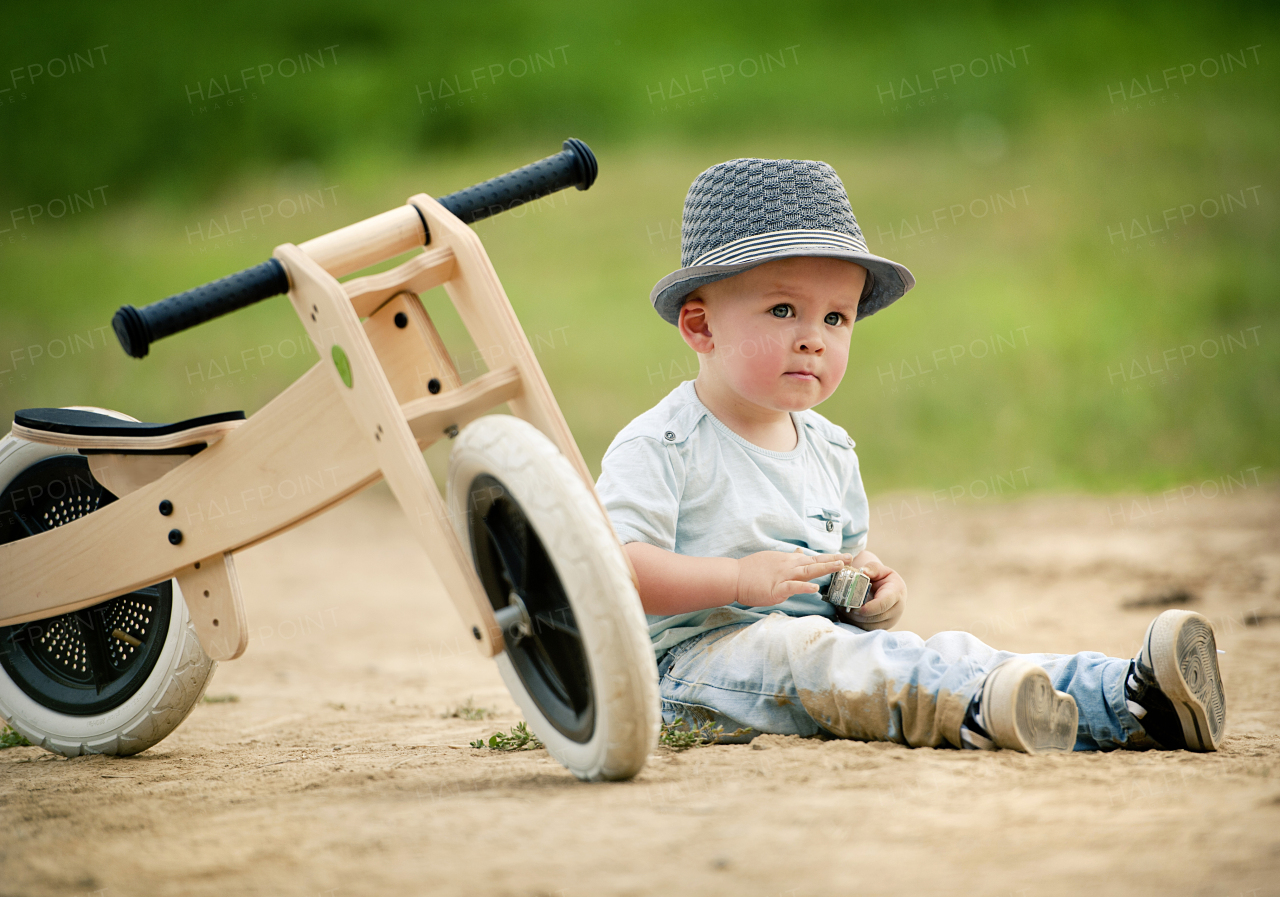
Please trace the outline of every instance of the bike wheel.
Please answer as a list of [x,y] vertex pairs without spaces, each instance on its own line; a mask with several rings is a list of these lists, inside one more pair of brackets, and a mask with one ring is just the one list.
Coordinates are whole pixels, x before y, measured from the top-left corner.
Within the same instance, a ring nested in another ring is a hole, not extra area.
[[533,731],[557,760],[582,780],[626,779],[636,774],[656,745],[659,723],[656,666],[642,610],[618,540],[590,490],[551,441],[531,424],[508,415],[487,415],[475,421],[459,435],[450,457],[447,492],[450,515],[504,630],[505,649],[496,659],[505,682]]
[[[96,753],[127,755],[146,750],[174,730],[202,697],[216,665],[201,648],[176,581],[165,581],[75,612],[0,628],[0,716],[32,743],[64,756]],[[0,544],[17,540],[69,523],[117,499],[92,477],[86,458],[63,448],[28,442],[10,435],[0,441]]]

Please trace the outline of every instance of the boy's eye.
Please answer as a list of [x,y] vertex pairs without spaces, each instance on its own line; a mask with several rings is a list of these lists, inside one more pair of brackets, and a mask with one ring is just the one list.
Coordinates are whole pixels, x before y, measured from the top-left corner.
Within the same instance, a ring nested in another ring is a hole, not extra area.
[[775,317],[784,318],[792,316],[793,310],[790,305],[783,304],[772,307],[771,312]]
[[825,318],[825,323],[831,326],[839,326],[845,319],[843,314],[835,312],[830,312]]

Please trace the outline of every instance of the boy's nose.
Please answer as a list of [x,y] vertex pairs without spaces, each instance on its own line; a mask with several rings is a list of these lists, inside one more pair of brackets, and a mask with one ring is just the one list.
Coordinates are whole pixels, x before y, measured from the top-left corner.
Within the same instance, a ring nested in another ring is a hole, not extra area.
[[825,348],[825,343],[822,337],[822,331],[820,327],[815,327],[811,321],[796,322],[800,325],[795,333],[795,345],[797,351],[821,355]]
[[825,347],[820,338],[813,337],[805,338],[798,341],[797,350],[801,352],[809,352],[819,355],[823,354]]

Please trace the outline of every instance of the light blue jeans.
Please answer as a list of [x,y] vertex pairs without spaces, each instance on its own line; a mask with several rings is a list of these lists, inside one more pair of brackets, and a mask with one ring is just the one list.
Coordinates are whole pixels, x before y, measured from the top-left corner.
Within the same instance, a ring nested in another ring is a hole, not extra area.
[[867,631],[817,615],[794,617],[776,612],[759,621],[722,627],[673,647],[658,663],[663,721],[672,725],[678,716],[690,725],[723,725],[726,735],[744,727],[750,731],[723,741],[745,741],[761,733],[813,736],[822,733],[864,741],[891,741],[917,747],[960,746],[960,726],[985,674],[1010,657],[1020,656],[1046,669],[1055,689],[1072,695],[1080,712],[1076,751],[1150,747],[1151,741],[1127,707],[1123,686],[1129,660],[1106,657],[1099,653],[1018,655],[993,649],[968,632],[941,632],[926,640],[911,632]]

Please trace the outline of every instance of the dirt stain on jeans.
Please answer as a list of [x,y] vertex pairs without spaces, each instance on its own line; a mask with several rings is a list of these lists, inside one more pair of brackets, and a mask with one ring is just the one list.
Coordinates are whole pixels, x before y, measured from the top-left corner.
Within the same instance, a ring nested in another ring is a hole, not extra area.
[[728,608],[722,608],[716,610],[707,617],[703,624],[704,627],[717,627],[727,625],[736,622],[740,622],[738,615]]
[[893,741],[915,747],[960,746],[959,730],[967,704],[964,698],[944,689],[933,695],[913,684],[893,689],[889,683],[882,683],[874,692],[842,691],[832,688],[821,691],[801,690],[798,696],[803,707],[815,721],[837,736],[864,741]]
[[830,634],[833,628],[829,625],[825,627],[816,629],[807,635],[802,645],[802,649],[806,649],[811,647],[819,641]]
[[722,648],[732,644],[734,638],[748,628],[747,621],[741,621],[731,609],[721,609],[708,616],[704,625],[720,627],[715,629],[703,636],[693,653],[711,654]]

